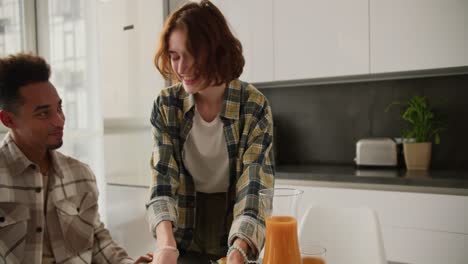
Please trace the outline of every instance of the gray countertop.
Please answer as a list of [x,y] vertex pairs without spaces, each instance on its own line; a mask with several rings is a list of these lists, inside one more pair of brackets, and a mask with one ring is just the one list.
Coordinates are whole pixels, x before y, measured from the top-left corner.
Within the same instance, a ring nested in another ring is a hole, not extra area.
[[462,189],[468,189],[468,170],[440,170],[418,171],[410,171],[394,169],[358,169],[352,165],[346,166],[314,165],[290,165],[286,166],[277,166],[276,171],[276,179],[337,182],[367,184],[396,185],[422,187],[453,188]]

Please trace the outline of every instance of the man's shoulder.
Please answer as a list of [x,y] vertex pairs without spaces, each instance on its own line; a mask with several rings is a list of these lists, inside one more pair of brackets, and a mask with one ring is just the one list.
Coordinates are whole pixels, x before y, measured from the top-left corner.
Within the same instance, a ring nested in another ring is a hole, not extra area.
[[63,174],[66,174],[63,176],[77,177],[81,176],[94,178],[94,175],[89,165],[75,158],[62,153],[58,151],[54,151],[55,158],[57,163],[61,169]]
[[80,166],[89,167],[87,164],[75,158],[65,154],[59,151],[54,151],[55,154],[59,161],[64,163],[70,166],[77,166],[82,167]]
[[62,153],[57,151],[53,151],[54,159],[54,169],[57,177],[60,178],[60,183],[57,187],[61,188],[65,188],[65,193],[66,191],[68,196],[71,196],[90,192],[95,193],[96,198],[98,193],[96,179],[90,167],[85,163],[75,158],[66,155]]
[[10,175],[9,165],[7,159],[7,154],[2,150],[4,149],[0,149],[0,175],[2,176],[6,176]]
[[7,162],[7,155],[9,155],[9,154],[6,148],[8,147],[5,145],[1,145],[0,148],[0,163],[1,167],[0,168],[3,168],[4,164],[5,166]]
[[0,145],[0,175],[10,175],[10,163],[12,159],[10,151],[8,150],[8,146],[5,141],[4,139]]

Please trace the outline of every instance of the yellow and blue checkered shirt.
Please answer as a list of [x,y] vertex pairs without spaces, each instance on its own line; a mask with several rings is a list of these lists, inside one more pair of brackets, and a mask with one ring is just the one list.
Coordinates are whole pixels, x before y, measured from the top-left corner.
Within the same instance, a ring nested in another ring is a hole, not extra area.
[[[228,246],[232,244],[235,238],[243,238],[253,250],[255,255],[259,253],[264,244],[265,236],[265,213],[260,209],[259,190],[274,187],[273,128],[273,119],[269,103],[262,93],[250,84],[235,79],[227,86],[220,115],[223,124],[229,159],[230,186],[227,192],[228,202],[226,218],[219,221],[226,221],[226,228],[224,238],[219,244],[219,252],[227,252]],[[175,237],[179,250],[183,251],[189,248],[194,238],[196,194],[195,186],[191,176],[184,166],[182,156],[183,147],[193,123],[195,101],[193,95],[186,93],[181,82],[161,91],[154,103],[151,119],[151,123],[153,127],[154,147],[151,159],[152,179],[150,198],[147,204],[147,217],[152,233],[156,236],[155,227],[162,221],[167,220],[173,223]]]

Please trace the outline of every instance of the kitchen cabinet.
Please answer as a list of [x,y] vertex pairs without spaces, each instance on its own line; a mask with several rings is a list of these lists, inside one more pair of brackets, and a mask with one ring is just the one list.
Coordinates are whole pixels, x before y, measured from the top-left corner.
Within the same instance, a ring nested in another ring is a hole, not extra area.
[[113,119],[117,118],[124,119],[140,118],[149,119],[152,103],[160,89],[164,88],[164,81],[153,64],[153,58],[163,23],[163,8],[162,1],[142,0],[114,0],[112,1],[98,1],[97,8],[98,48],[99,64],[98,68],[99,83],[101,88],[102,108],[104,119]]
[[370,37],[371,73],[380,73],[464,66],[468,65],[468,14],[468,1],[460,0],[370,0]]
[[273,4],[272,0],[258,0],[254,1],[246,0],[227,1],[217,0],[211,1],[218,7],[225,16],[234,34],[240,41],[243,47],[243,54],[246,62],[243,73],[239,79],[252,83],[271,81],[274,79],[273,75],[274,71],[273,30]]
[[322,1],[316,0],[291,0],[227,1],[215,0],[214,2],[226,16],[236,34],[243,44],[246,61],[245,71],[241,78],[253,82],[259,82],[337,77],[413,71],[468,66],[468,31],[464,28],[468,27],[468,2],[457,0],[416,0],[412,1],[396,0],[357,0],[353,1],[339,0]]
[[307,79],[312,78],[367,74],[369,73],[369,8],[367,0],[330,0],[326,1],[312,0],[291,0],[287,1],[273,0],[273,20],[275,80]]
[[151,183],[151,171],[149,163],[153,147],[152,135],[151,128],[147,127],[139,131],[131,131],[116,133],[112,133],[104,135],[104,162],[106,166],[105,171],[106,179],[107,183],[134,186],[141,186],[148,187]]
[[382,229],[387,258],[392,261],[416,264],[420,263],[429,264],[450,263],[454,264],[465,263],[468,258],[468,197],[464,196],[388,191],[367,190],[325,187],[318,187],[306,182],[302,182],[280,179],[276,181],[275,187],[290,187],[305,190],[299,208],[299,217],[301,217],[309,206],[356,207],[364,206],[374,209],[378,214]]
[[[145,0],[114,0],[112,1],[98,1],[97,5],[98,55],[99,61],[98,70],[99,86],[101,90],[102,111],[104,119],[104,154],[105,174],[107,183],[143,186],[148,186],[151,178],[148,162],[153,144],[149,119],[154,99],[165,86],[164,81],[153,64],[153,59],[163,25],[163,1]],[[132,151],[121,151],[126,148]]]

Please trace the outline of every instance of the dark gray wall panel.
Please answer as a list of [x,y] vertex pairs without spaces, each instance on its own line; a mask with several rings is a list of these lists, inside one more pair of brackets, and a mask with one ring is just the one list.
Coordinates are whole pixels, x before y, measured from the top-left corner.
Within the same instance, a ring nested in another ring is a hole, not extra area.
[[301,87],[286,87],[260,90],[268,97],[272,106],[276,126],[277,150],[277,158],[278,164],[312,164],[316,163],[333,164],[353,164],[355,153],[355,144],[359,139],[367,137],[399,137],[404,124],[399,117],[399,109],[395,108],[386,113],[385,109],[388,104],[395,100],[405,100],[414,95],[420,95],[427,96],[432,103],[446,101],[445,105],[437,108],[438,112],[447,116],[448,128],[442,135],[442,144],[433,146],[433,168],[449,169],[468,168],[468,157],[467,153],[468,145],[468,75],[418,78],[413,79],[320,85]]

